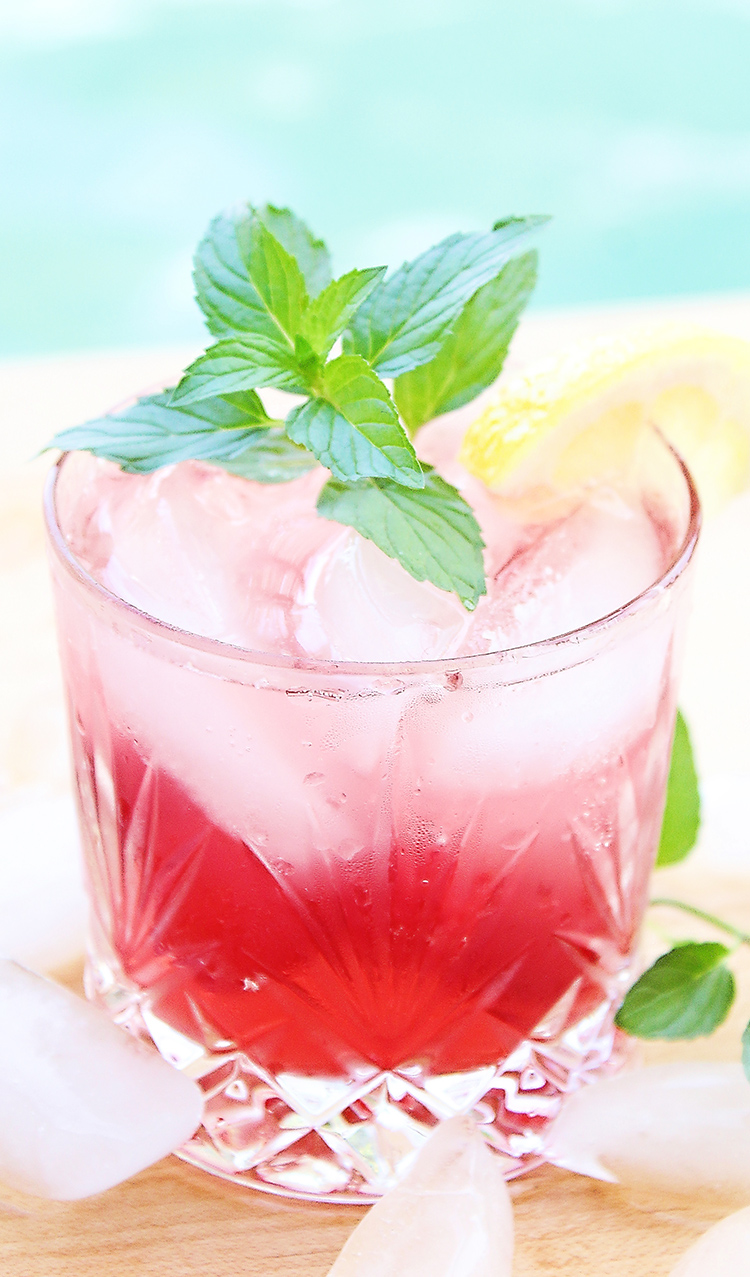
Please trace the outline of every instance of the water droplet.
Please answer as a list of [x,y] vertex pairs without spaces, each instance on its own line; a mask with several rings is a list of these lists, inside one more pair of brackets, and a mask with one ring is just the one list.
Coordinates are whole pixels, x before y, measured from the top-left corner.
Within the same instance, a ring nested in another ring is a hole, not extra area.
[[273,860],[273,867],[277,874],[284,876],[288,876],[293,873],[294,867],[292,864],[282,859]]

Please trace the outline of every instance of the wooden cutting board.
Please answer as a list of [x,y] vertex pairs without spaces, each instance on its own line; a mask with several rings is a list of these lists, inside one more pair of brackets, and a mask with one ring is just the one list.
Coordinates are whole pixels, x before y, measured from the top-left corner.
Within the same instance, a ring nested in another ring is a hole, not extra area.
[[[253,1277],[323,1277],[363,1210],[287,1201],[236,1187],[170,1158],[104,1195],[76,1204],[49,1203],[0,1189],[0,1277]],[[56,428],[72,424],[177,371],[191,352],[160,351],[0,365],[0,602],[0,804],[32,785],[42,794],[53,795],[68,787],[62,706],[38,503],[45,462],[24,463]],[[678,1255],[723,1212],[705,1204],[700,1193],[685,1199],[630,1193],[547,1167],[513,1184],[517,1233],[515,1277],[666,1277]],[[750,922],[750,873],[731,876],[685,868],[661,872],[658,894],[681,895],[747,928]],[[686,1058],[738,1059],[740,1032],[750,1016],[750,953],[734,960],[741,994],[730,1019],[715,1038],[690,1044],[651,1045],[642,1052],[647,1062]],[[744,683],[733,676],[725,649],[716,677],[725,677],[727,693],[710,691],[717,753],[726,748],[733,759],[747,760],[749,748],[743,706],[748,690],[745,643],[741,653]],[[538,322],[529,346],[551,346],[579,322],[574,316],[569,323]],[[658,920],[672,933],[715,938],[709,930],[671,915]],[[750,332],[750,302],[744,301],[731,327]],[[729,698],[737,727],[733,738],[720,715]],[[57,974],[74,986],[80,979],[79,963]],[[732,631],[736,639],[743,620],[737,612]]]

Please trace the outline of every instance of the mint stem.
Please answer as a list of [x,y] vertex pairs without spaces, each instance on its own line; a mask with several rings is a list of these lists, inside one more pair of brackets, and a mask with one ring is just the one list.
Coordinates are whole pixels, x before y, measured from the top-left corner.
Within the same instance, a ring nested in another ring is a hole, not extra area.
[[750,936],[732,925],[697,907],[676,899],[663,897],[650,900],[650,906],[664,906],[679,909],[706,922],[732,936],[742,944],[750,945]]

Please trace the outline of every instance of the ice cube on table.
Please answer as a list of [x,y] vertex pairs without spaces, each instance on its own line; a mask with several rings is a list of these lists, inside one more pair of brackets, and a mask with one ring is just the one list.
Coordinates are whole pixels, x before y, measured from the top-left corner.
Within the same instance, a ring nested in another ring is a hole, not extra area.
[[329,1277],[425,1277],[510,1277],[513,1251],[513,1225],[511,1204],[499,1161],[493,1156],[471,1118],[457,1117],[443,1123],[427,1141],[405,1179],[374,1206],[355,1229],[331,1269]]
[[683,1256],[669,1277],[750,1277],[750,1207],[746,1207],[725,1218],[708,1230]]
[[98,1193],[124,1180],[173,1151],[194,1134],[202,1115],[202,1093],[196,1083],[177,1071],[152,1050],[112,1023],[105,1014],[73,993],[5,958],[0,961],[0,1182],[31,1194],[63,1200],[74,1200]]
[[569,1096],[552,1132],[546,1152],[548,1160],[559,1166],[583,1174],[637,1188],[657,1187],[680,1194],[699,1190],[704,1196],[745,1203],[750,1199],[750,1086],[739,1064],[694,1062],[668,1064],[641,1068],[592,1084]]

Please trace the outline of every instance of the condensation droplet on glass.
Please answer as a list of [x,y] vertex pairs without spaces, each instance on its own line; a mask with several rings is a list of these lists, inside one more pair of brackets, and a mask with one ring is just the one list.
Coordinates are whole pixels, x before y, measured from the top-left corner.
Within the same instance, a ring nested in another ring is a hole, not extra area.
[[462,714],[462,721],[467,724],[472,722],[474,718],[472,711],[467,711]]
[[304,783],[308,785],[319,785],[324,779],[324,774],[320,772],[314,771],[307,774],[304,778]]

